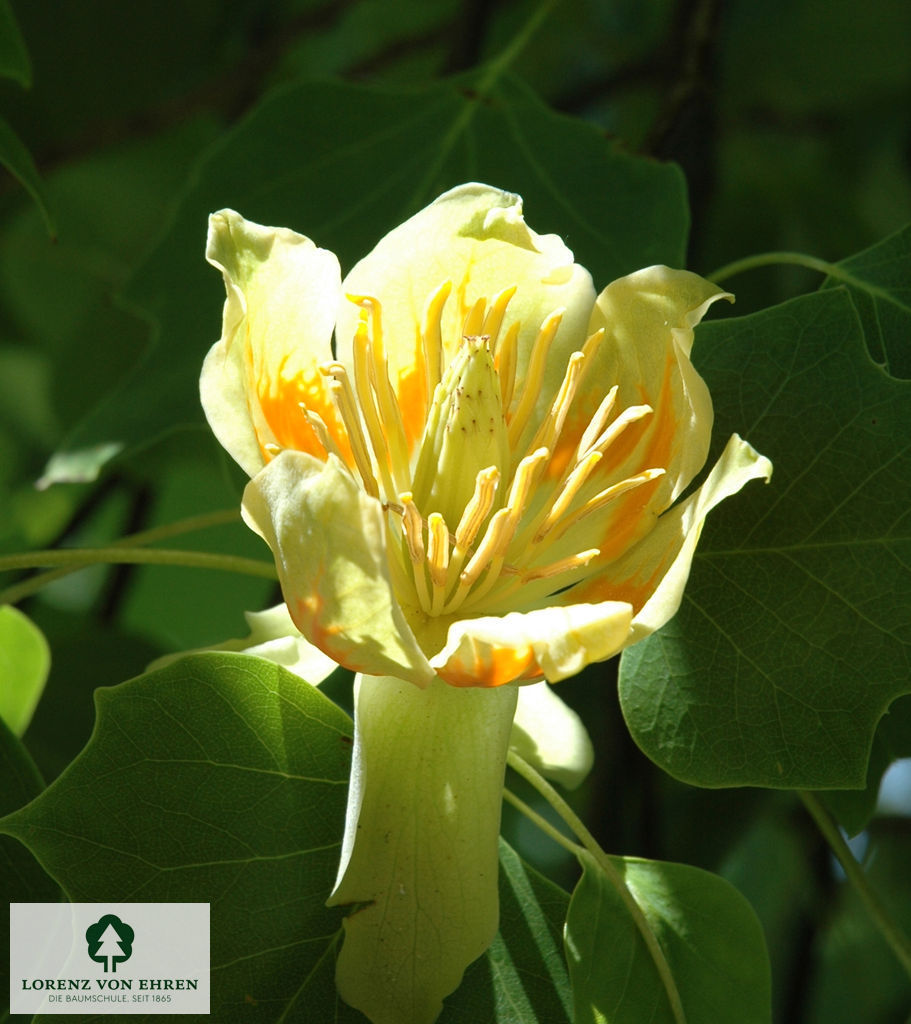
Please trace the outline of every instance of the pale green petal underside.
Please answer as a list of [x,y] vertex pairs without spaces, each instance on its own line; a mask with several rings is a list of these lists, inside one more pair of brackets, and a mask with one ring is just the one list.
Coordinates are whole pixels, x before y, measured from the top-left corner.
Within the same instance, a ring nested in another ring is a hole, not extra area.
[[423,686],[434,676],[407,623],[392,590],[386,551],[384,515],[380,503],[365,493],[333,455],[324,463],[305,453],[284,451],[250,481],[244,493],[243,512],[246,522],[266,540],[274,555],[285,600],[293,620],[305,638],[338,663],[355,671],[368,671],[372,674],[392,673]]
[[569,788],[575,788],[586,778],[593,764],[594,752],[590,737],[579,715],[560,698],[550,684],[544,682],[520,687],[518,703],[510,739],[510,748],[545,776]]
[[459,985],[465,968],[486,950],[498,928],[498,837],[507,745],[517,697],[516,687],[455,689],[436,679],[424,691],[395,678],[359,676],[356,684],[354,764],[339,877],[329,905],[354,905],[345,922],[345,940],[337,965],[337,984],[342,997],[376,1024],[429,1024],[439,1015],[443,999]]

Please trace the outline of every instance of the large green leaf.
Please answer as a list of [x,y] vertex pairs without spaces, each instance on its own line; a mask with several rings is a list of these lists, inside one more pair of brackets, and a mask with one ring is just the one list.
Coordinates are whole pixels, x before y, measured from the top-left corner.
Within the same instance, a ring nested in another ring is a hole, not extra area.
[[679,1002],[677,1015],[672,1009],[669,982],[659,974],[656,961],[619,893],[588,853],[579,855],[584,873],[573,894],[566,924],[566,948],[574,994],[575,1024],[670,1024],[680,1021],[679,1009],[692,1024],[767,1024],[770,1020],[770,981],[768,959],[761,927],[750,905],[726,880],[691,866],[617,857],[610,860],[641,910],[663,956]]
[[515,81],[503,79],[482,97],[471,90],[476,81],[471,76],[415,90],[365,88],[337,83],[307,82],[269,96],[203,159],[165,237],[128,288],[127,299],[153,323],[153,345],[122,388],[88,418],[49,467],[46,481],[72,478],[74,453],[82,453],[79,474],[90,477],[119,447],[144,443],[179,424],[202,422],[196,389],[202,358],[219,331],[223,286],[203,258],[207,214],[226,205],[261,223],[291,226],[338,253],[345,267],[367,252],[385,233],[447,188],[467,180],[479,180],[523,194],[528,220],[537,231],[564,234],[579,261],[590,269],[601,287],[614,277],[653,262],[683,262],[688,216],[682,178],[677,168],[629,156],[592,126],[552,113]]
[[876,723],[894,698],[911,690],[911,621],[908,616],[911,555],[911,385],[889,377],[869,356],[859,316],[846,289],[826,290],[741,319],[703,325],[697,336],[697,360],[715,396],[717,444],[736,429],[772,460],[775,470],[770,486],[750,488],[716,512],[706,531],[682,608],[667,628],[624,655],[619,693],[627,722],[642,750],[670,773],[693,784],[825,788],[862,787]]
[[[114,688],[97,690],[97,724],[89,744],[57,781],[30,804],[1,821],[0,831],[23,842],[71,900],[203,901],[212,903],[213,1015],[220,1021],[362,1021],[362,1016],[337,1002],[333,967],[343,913],[325,908],[339,857],[350,759],[350,719],[311,685],[271,663],[241,654],[198,654]],[[501,933],[486,957],[471,967],[461,988],[448,1002],[440,1022],[569,1020],[569,989],[560,951],[560,936],[567,895],[530,870],[504,845],[501,857]],[[29,889],[9,893],[12,900],[29,898]]]
[[893,376],[906,379],[911,377],[911,235],[910,225],[883,241],[842,262],[827,283],[833,287],[846,282],[851,295],[861,315],[865,338],[872,357]]

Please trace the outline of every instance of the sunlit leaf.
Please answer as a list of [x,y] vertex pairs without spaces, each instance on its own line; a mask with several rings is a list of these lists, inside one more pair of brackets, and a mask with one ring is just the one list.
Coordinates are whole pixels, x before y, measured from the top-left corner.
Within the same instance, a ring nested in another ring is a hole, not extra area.
[[680,1008],[688,1021],[718,1024],[763,1024],[770,1021],[770,981],[767,955],[760,925],[750,905],[729,883],[710,873],[689,866],[618,857],[610,858],[644,915],[660,947],[679,1000],[678,1013],[673,1012],[668,982],[659,972],[655,960],[620,895],[588,852],[580,855],[583,875],[573,894],[566,924],[565,942],[574,996],[576,1024],[680,1024]]
[[862,787],[875,726],[893,698],[911,691],[909,596],[911,577],[911,385],[888,377],[868,356],[859,318],[845,289],[831,289],[737,320],[700,327],[695,355],[716,402],[715,439],[719,445],[735,428],[771,459],[776,469],[769,487],[752,488],[718,511],[706,531],[682,609],[667,628],[623,656],[620,689],[625,718],[642,749],[672,775],[695,784],[827,788]]
[[0,717],[15,735],[21,737],[27,728],[45,685],[50,665],[50,650],[42,632],[17,608],[7,605],[0,607]]

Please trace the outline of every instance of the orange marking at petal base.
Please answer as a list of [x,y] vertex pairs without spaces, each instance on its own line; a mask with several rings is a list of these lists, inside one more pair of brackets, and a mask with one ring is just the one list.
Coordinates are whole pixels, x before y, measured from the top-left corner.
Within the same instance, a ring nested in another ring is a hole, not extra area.
[[595,578],[589,582],[573,589],[567,596],[574,603],[599,603],[605,601],[615,601],[628,603],[632,606],[634,617],[654,593],[666,573],[668,566],[661,563],[645,581],[636,581],[632,579],[621,581],[612,580],[603,576]]
[[469,665],[457,659],[451,659],[443,669],[438,672],[441,678],[450,685],[462,688],[469,687],[494,688],[515,681],[535,679],[542,677],[543,673],[529,644],[518,648],[506,647],[489,647],[481,657],[477,652],[473,663]]
[[402,419],[409,456],[413,453],[416,446],[422,438],[427,414],[427,404],[425,380],[426,374],[423,352],[417,349],[413,365],[399,369],[396,390],[396,397]]
[[[279,376],[278,381],[258,381],[258,399],[263,416],[280,448],[301,451],[325,461],[328,454],[301,409],[301,404],[321,418],[348,466],[354,468],[355,464],[347,433],[327,386],[325,377],[315,365],[308,371],[301,371],[294,377]],[[267,461],[272,457],[264,448],[264,439],[259,440]]]

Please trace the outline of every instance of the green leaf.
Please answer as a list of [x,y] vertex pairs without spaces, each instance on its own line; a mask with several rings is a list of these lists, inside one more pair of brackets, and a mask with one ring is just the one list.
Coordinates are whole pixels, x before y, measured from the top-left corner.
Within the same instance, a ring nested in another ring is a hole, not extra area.
[[44,221],[48,234],[53,237],[56,233],[54,221],[49,209],[42,182],[30,153],[6,120],[0,117],[0,161],[23,186],[28,191],[38,208]]
[[43,691],[50,667],[50,650],[42,632],[24,614],[13,606],[0,606],[0,717],[15,735],[21,737],[27,728]]
[[0,0],[0,76],[12,79],[27,88],[31,86],[32,78],[31,64],[27,48],[12,9],[8,0]]
[[129,286],[126,299],[153,324],[153,345],[121,387],[83,422],[66,444],[67,463],[51,463],[44,480],[70,479],[73,466],[89,477],[112,457],[112,444],[143,444],[180,424],[201,422],[197,383],[206,346],[217,338],[224,292],[217,276],[204,262],[205,224],[210,211],[229,206],[258,223],[292,227],[337,253],[347,269],[389,231],[440,193],[464,181],[479,180],[523,194],[528,221],[536,231],[565,235],[579,262],[588,267],[601,287],[614,277],[654,262],[683,263],[687,229],[687,211],[683,181],[677,168],[629,156],[593,126],[552,113],[521,86],[506,77],[482,98],[474,92],[471,76],[413,90],[368,88],[329,82],[302,83],[269,96],[202,160],[164,238]]
[[72,901],[137,900],[203,901],[212,903],[213,1015],[226,1021],[247,1005],[247,1021],[273,1021],[307,976],[329,952],[340,915],[323,907],[336,865],[344,813],[350,744],[350,720],[309,684],[267,662],[241,655],[201,654],[117,687],[96,691],[98,718],[93,736],[83,753],[37,800],[4,821],[2,830],[26,843]]
[[[674,983],[685,1018],[691,1024],[760,1024],[770,1021],[771,990],[768,960],[761,928],[749,903],[728,883],[716,875],[689,866],[613,856],[610,861],[622,877],[659,944]],[[565,943],[574,996],[575,1024],[683,1024],[684,1018],[672,1011],[666,984],[623,899],[590,854],[581,853],[583,875],[572,896],[566,924]]]
[[888,238],[864,251],[839,263],[838,270],[827,283],[833,286],[846,284],[861,317],[866,341],[872,357],[893,376],[905,379],[911,378],[911,345],[907,342],[911,334],[911,224]]
[[[21,902],[53,902],[60,898],[59,889],[52,879],[44,872],[33,856],[20,842],[6,836],[0,836],[0,903]],[[44,789],[44,783],[33,761],[18,739],[0,719],[0,816],[24,805]],[[8,965],[9,933],[4,928],[0,937],[0,964]],[[6,1020],[5,1009],[8,1005],[8,985],[0,988],[0,1020]]]
[[858,315],[845,289],[830,289],[738,320],[702,325],[696,339],[696,356],[716,402],[715,444],[720,445],[736,429],[772,460],[775,470],[769,487],[749,489],[715,513],[704,536],[681,611],[665,629],[624,654],[619,696],[635,742],[667,772],[692,784],[822,788],[863,787],[874,729],[892,699],[911,690],[909,598],[911,579],[911,385],[888,377],[868,356]]
[[[85,750],[38,799],[0,821],[0,832],[24,842],[71,900],[203,901],[212,903],[213,1016],[224,1023],[364,1019],[337,1000],[333,964],[343,915],[324,906],[337,868],[344,819],[351,744],[349,718],[309,684],[271,663],[245,655],[210,653],[195,655],[114,688],[96,691],[97,726]],[[527,1024],[569,1021],[570,995],[559,944],[568,896],[527,867],[504,843],[501,848],[501,932],[486,956],[471,966],[460,989],[448,1000],[439,1024],[468,1024],[479,1019]],[[10,892],[10,901],[34,898],[24,880]]]

